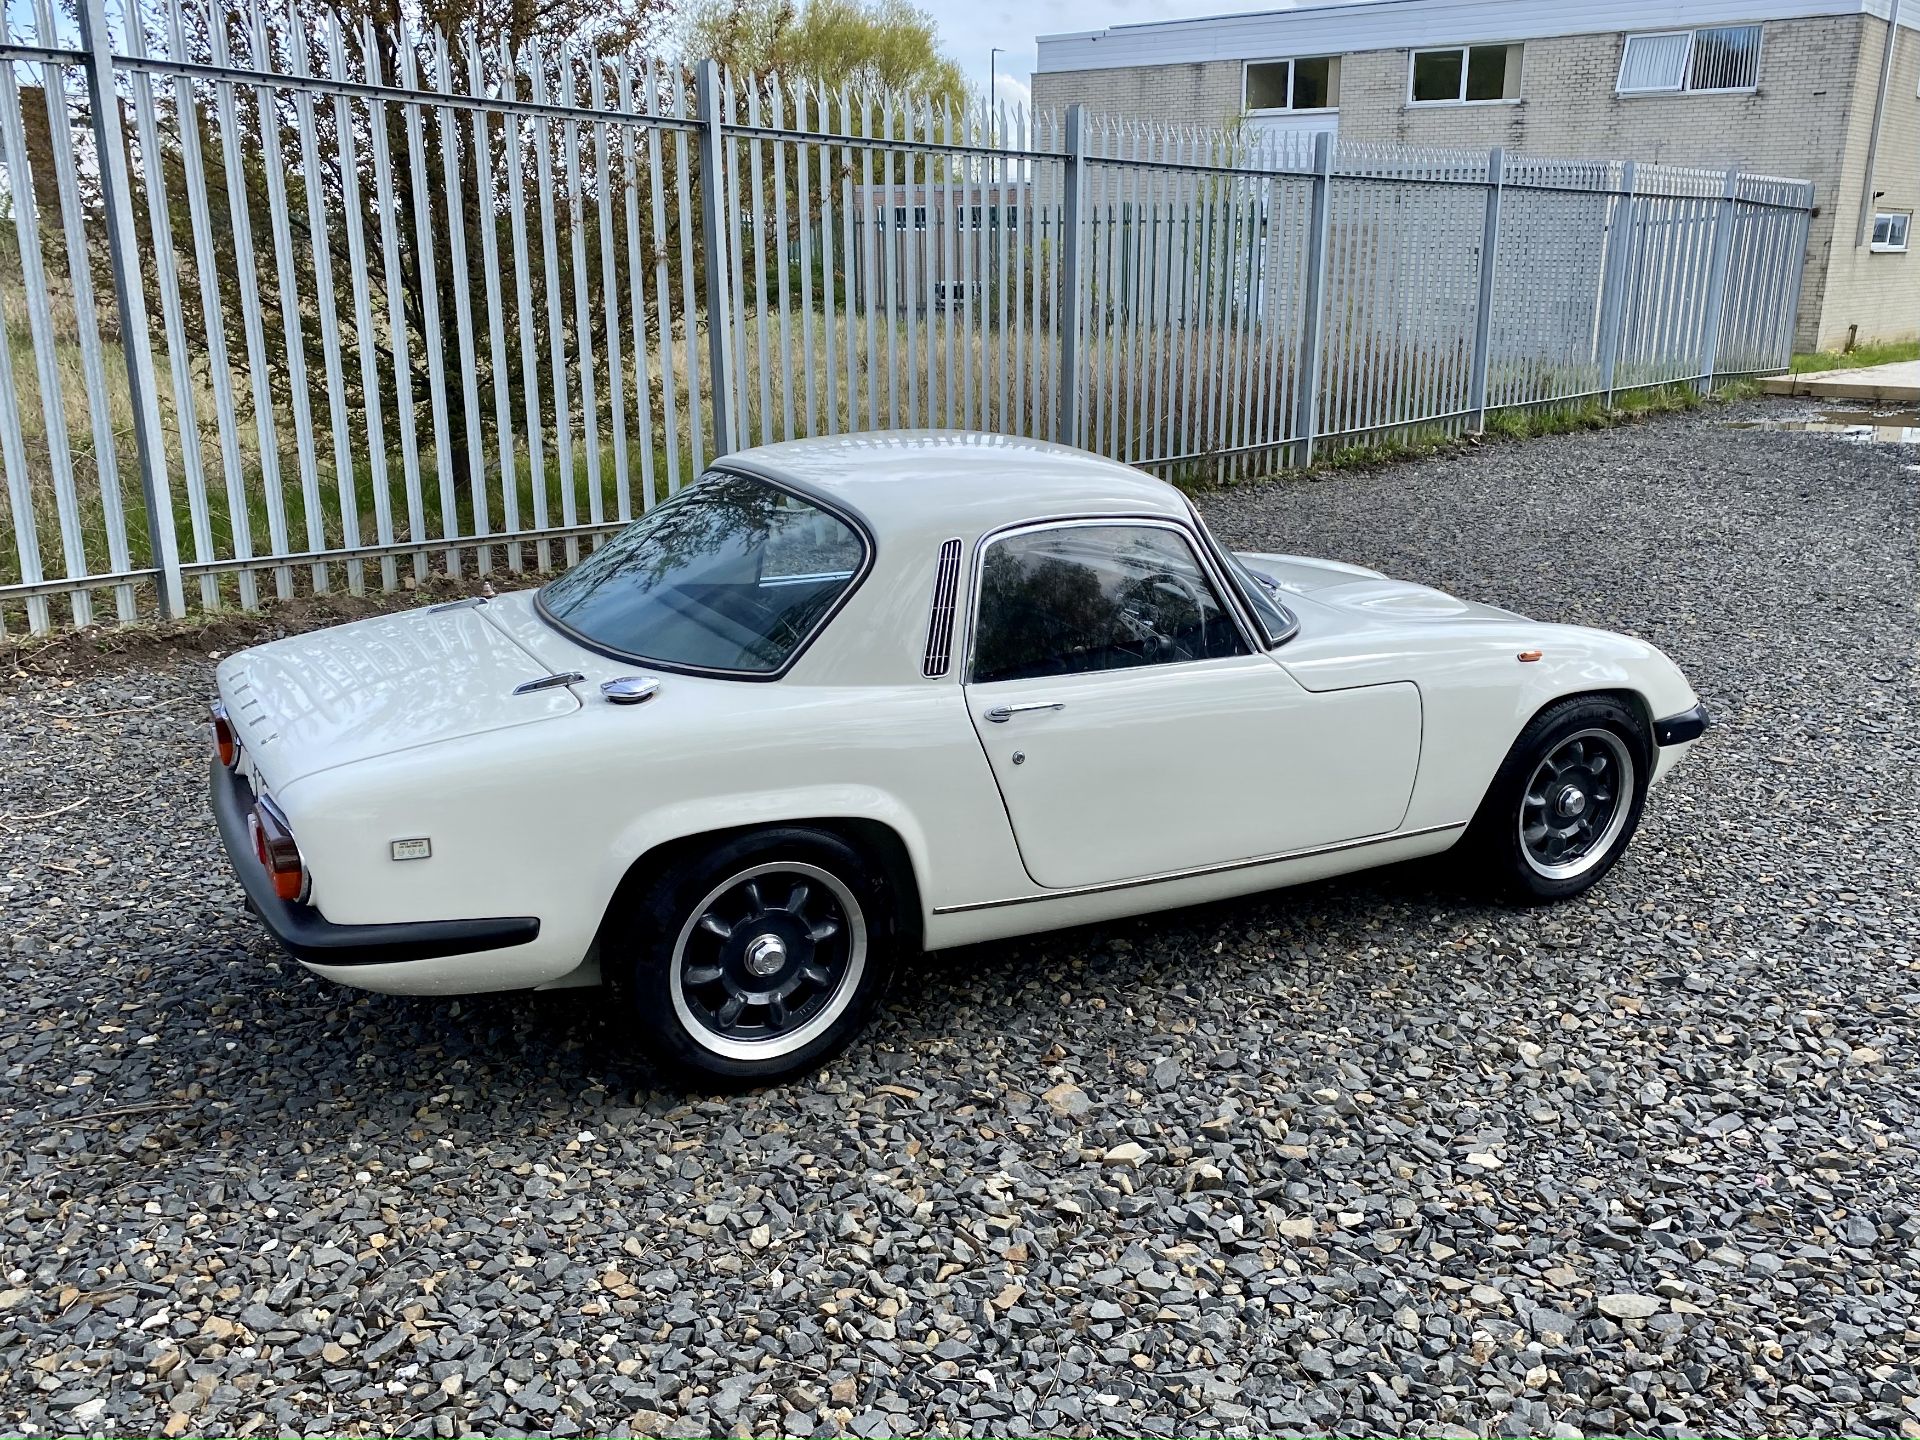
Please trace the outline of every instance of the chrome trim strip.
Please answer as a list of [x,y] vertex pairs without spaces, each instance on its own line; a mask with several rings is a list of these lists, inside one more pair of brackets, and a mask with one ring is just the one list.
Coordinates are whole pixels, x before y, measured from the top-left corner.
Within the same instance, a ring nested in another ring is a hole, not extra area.
[[510,693],[515,696],[586,682],[585,675],[577,671],[553,673],[517,684]]
[[1466,821],[1399,831],[1290,851],[1136,878],[1054,890],[1026,896],[934,907],[932,913],[938,915],[998,908],[1110,892],[1259,867],[1451,831],[1465,830]]
[[[1225,588],[1242,615],[1243,625],[1252,635],[1266,638],[1266,629],[1231,562],[1236,562],[1249,573],[1257,575],[1214,537],[1191,498],[1184,496],[1194,532],[1200,539],[1201,547],[1225,581]],[[1291,622],[1289,628],[1281,635],[1256,648],[1270,653],[1291,641],[1298,634],[1301,623],[1299,617],[1276,593],[1272,598],[1274,603]]]

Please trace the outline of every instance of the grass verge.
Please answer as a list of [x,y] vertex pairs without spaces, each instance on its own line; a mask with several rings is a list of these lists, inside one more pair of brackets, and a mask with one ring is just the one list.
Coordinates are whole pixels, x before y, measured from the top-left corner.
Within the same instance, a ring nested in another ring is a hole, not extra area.
[[1420,429],[1375,443],[1345,447],[1331,455],[1318,469],[1336,471],[1375,466],[1434,455],[1492,439],[1517,440],[1605,428],[1651,416],[1692,411],[1703,406],[1724,404],[1757,396],[1763,391],[1757,379],[1729,380],[1707,395],[1684,383],[1622,392],[1611,407],[1594,397],[1568,403],[1504,409],[1489,413],[1482,434],[1454,434],[1440,427]]
[[1794,355],[1790,363],[1790,373],[1797,374],[1859,368],[1920,359],[1920,339],[1906,341],[1871,343],[1846,351],[1807,352]]

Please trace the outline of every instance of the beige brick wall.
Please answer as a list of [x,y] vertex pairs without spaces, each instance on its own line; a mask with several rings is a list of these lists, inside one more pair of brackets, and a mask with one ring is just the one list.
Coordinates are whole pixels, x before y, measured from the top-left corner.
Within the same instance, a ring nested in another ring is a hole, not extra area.
[[1036,73],[1030,78],[1035,109],[1063,108],[1070,103],[1085,103],[1092,111],[1184,124],[1219,126],[1231,123],[1242,113],[1242,63],[1236,60],[1160,66]]
[[[1907,339],[1920,334],[1920,228],[1915,231],[1907,253],[1874,253],[1856,242],[1863,195],[1867,149],[1888,25],[1873,19],[1860,49],[1854,108],[1836,191],[1825,191],[1820,200],[1835,218],[1823,275],[1808,271],[1808,290],[1820,286],[1818,347],[1835,349],[1847,342],[1852,326],[1861,340]],[[1920,212],[1920,34],[1903,27],[1899,35],[1875,170],[1875,189],[1884,192],[1874,208]]]
[[[1830,340],[1857,322],[1862,338],[1891,337],[1920,329],[1920,250],[1909,256],[1871,255],[1851,247],[1867,133],[1886,23],[1868,16],[1842,16],[1768,22],[1763,36],[1759,87],[1750,94],[1619,97],[1614,91],[1624,40],[1621,34],[1584,35],[1526,42],[1520,99],[1514,103],[1435,107],[1407,105],[1408,50],[1351,53],[1342,58],[1339,133],[1347,139],[1481,149],[1495,145],[1539,155],[1634,158],[1641,161],[1721,167],[1813,180],[1819,212],[1813,221],[1797,345]],[[1240,112],[1242,65],[1238,61],[1035,74],[1034,102],[1043,108],[1085,102],[1091,109],[1185,123],[1223,124]],[[1882,205],[1913,206],[1920,183],[1920,35],[1904,30],[1881,152]]]

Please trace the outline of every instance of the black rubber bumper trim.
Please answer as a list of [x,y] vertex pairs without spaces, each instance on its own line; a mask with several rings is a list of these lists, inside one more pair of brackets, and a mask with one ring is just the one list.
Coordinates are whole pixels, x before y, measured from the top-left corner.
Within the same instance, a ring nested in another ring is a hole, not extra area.
[[1701,703],[1684,712],[1655,722],[1655,736],[1658,746],[1665,747],[1685,743],[1696,739],[1709,728],[1710,720],[1705,704]]
[[283,900],[274,892],[272,880],[255,855],[248,830],[248,816],[255,798],[241,775],[222,765],[216,757],[210,765],[210,798],[224,847],[252,906],[281,946],[300,961],[318,965],[337,966],[385,964],[473,953],[530,943],[539,935],[540,921],[534,917],[487,918],[388,924],[334,924],[311,905]]

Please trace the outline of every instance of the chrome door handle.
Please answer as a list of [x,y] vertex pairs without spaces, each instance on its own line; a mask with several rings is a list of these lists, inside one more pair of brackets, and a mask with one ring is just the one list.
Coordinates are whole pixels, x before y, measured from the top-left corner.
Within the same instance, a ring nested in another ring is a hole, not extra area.
[[1055,711],[1064,709],[1064,702],[1024,702],[993,707],[985,712],[985,719],[994,723],[1006,723],[1016,714],[1025,712],[1046,711]]

